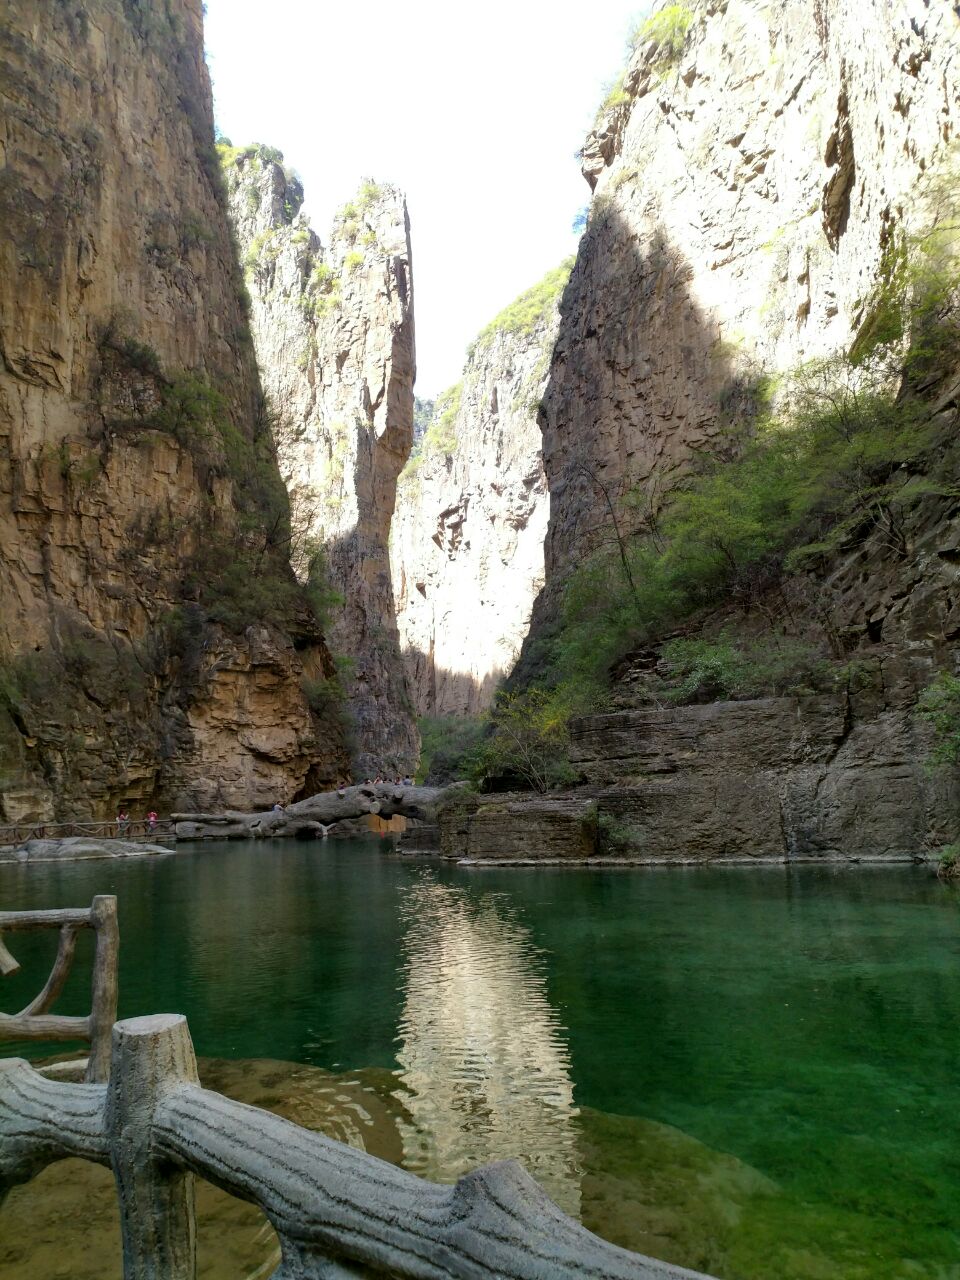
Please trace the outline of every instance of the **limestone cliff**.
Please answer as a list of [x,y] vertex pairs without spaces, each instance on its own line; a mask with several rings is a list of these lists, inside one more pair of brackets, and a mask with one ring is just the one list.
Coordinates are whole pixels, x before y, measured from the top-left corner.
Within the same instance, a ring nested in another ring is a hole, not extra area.
[[583,469],[585,463],[618,497],[638,483],[656,497],[732,420],[749,412],[758,379],[848,347],[867,318],[866,303],[891,239],[912,220],[919,178],[951,144],[956,127],[960,61],[957,17],[949,0],[907,0],[893,7],[880,0],[817,0],[808,4],[732,0],[726,4],[670,5],[663,12],[686,14],[679,36],[641,39],[622,82],[582,149],[583,172],[594,192],[589,222],[565,298],[561,326],[544,401],[543,448],[552,506],[546,553],[548,579],[559,577],[606,519],[605,498]]
[[460,384],[437,399],[433,419],[416,454],[402,474],[392,541],[392,558],[401,642],[418,712],[422,715],[475,714],[488,706],[498,681],[513,668],[528,627],[532,603],[543,582],[543,547],[548,505],[536,416],[558,322],[557,300],[569,270],[564,265],[497,317],[473,344]]
[[321,553],[330,582],[343,601],[330,607],[329,643],[350,662],[341,674],[354,735],[354,768],[358,775],[409,773],[416,765],[418,741],[398,643],[388,546],[398,475],[412,447],[415,362],[412,260],[405,199],[393,188],[368,182],[336,218],[328,244],[324,247],[299,210],[304,196],[299,183],[269,148],[221,149],[231,206],[252,300],[252,330],[264,386],[270,397],[281,468],[292,501],[295,535],[290,554],[299,576],[307,577],[311,559]]
[[0,184],[0,662],[0,808],[5,819],[102,816],[115,806],[262,805],[342,775],[346,763],[339,729],[313,715],[302,684],[329,680],[334,668],[316,622],[280,555],[287,506],[266,425],[245,310],[245,293],[228,226],[216,154],[199,0],[54,2],[25,1],[6,8],[0,31],[3,180]]
[[[523,679],[536,675],[538,641],[556,625],[563,584],[571,569],[609,536],[612,507],[628,537],[707,453],[723,457],[723,434],[750,425],[768,388],[809,360],[854,351],[876,320],[871,301],[904,235],[922,230],[927,179],[951,164],[960,109],[960,33],[955,8],[945,0],[855,4],[840,0],[801,4],[731,0],[728,4],[669,5],[641,29],[635,52],[583,149],[583,171],[594,193],[589,221],[567,291],[540,419],[551,507],[545,559],[546,586],[535,607],[533,634],[524,651]],[[918,853],[949,840],[958,814],[957,789],[923,770],[930,738],[914,713],[917,696],[936,670],[954,666],[960,631],[960,589],[954,548],[960,535],[956,500],[941,490],[900,511],[895,536],[869,522],[813,569],[778,584],[777,610],[790,616],[787,630],[829,645],[833,659],[847,661],[838,693],[666,709],[659,651],[636,652],[622,666],[614,701],[625,709],[574,725],[574,761],[590,783],[618,783],[627,799],[607,801],[607,811],[650,856],[853,856]],[[929,404],[944,449],[956,432],[957,380],[946,366]],[[712,618],[692,617],[684,625],[713,636],[727,623],[758,632],[768,621],[731,599]],[[623,503],[630,490],[646,500]]]

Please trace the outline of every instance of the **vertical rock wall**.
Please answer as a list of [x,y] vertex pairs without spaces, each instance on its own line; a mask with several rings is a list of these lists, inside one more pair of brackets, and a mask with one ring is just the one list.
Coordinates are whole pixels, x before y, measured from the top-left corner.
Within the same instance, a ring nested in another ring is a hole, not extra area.
[[[814,0],[803,4],[732,0],[726,4],[681,5],[691,22],[678,57],[662,41],[641,42],[626,72],[622,91],[600,119],[583,148],[583,171],[594,192],[591,215],[568,290],[545,399],[542,448],[552,501],[545,562],[550,591],[607,520],[604,495],[586,472],[592,471],[615,498],[641,484],[655,500],[726,425],[752,411],[760,374],[774,374],[847,347],[869,318],[865,306],[886,248],[918,212],[918,183],[953,146],[960,80],[957,15],[948,0]],[[545,618],[556,606],[551,595],[539,608]]]
[[[300,685],[304,676],[323,681],[333,669],[319,629],[295,596],[295,584],[273,554],[264,513],[270,504],[282,525],[279,473],[261,422],[259,385],[217,165],[199,0],[140,3],[135,0],[25,0],[5,7],[0,32],[0,156],[0,672],[0,817],[100,816],[115,806],[261,806],[341,775],[346,763],[338,731],[313,715]],[[291,600],[245,621],[229,567],[250,562],[250,586]]]
[[281,468],[292,500],[295,533],[290,556],[301,578],[307,575],[311,556],[321,548],[329,581],[344,602],[330,607],[330,645],[349,660],[341,676],[355,733],[354,768],[359,776],[413,772],[419,744],[398,643],[388,546],[398,476],[412,447],[415,363],[412,263],[407,210],[400,192],[368,181],[336,219],[328,245],[324,248],[301,212],[302,188],[269,148],[253,147],[238,151],[222,148],[232,212],[251,296],[253,333],[263,381],[271,400]]
[[532,603],[543,583],[543,546],[548,506],[536,416],[559,318],[555,301],[559,281],[538,312],[519,328],[495,323],[477,339],[465,367],[462,383],[438,399],[434,417],[417,452],[401,476],[392,543],[392,557],[401,641],[418,712],[423,715],[475,715],[489,705],[498,681],[513,668],[528,627]]

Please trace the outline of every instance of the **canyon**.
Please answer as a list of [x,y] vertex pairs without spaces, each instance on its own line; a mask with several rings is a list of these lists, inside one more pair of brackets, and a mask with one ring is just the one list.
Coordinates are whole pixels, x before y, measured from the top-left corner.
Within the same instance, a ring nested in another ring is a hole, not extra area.
[[232,218],[252,300],[251,326],[261,377],[271,402],[280,470],[290,496],[294,537],[290,552],[299,577],[309,578],[312,564],[339,598],[328,606],[327,640],[344,665],[340,679],[353,745],[353,769],[356,775],[405,775],[415,769],[419,745],[399,648],[388,547],[398,477],[413,444],[413,387],[415,375],[414,301],[409,219],[402,193],[369,180],[339,213],[325,248],[300,211],[304,192],[268,147],[233,148],[220,144]]
[[557,301],[570,271],[566,263],[496,316],[472,344],[460,383],[439,397],[424,436],[402,474],[391,543],[400,637],[413,698],[420,716],[475,716],[489,707],[498,684],[514,667],[528,628],[533,601],[543,584],[543,547],[549,504],[537,415],[559,319]]
[[[649,536],[690,481],[788,409],[797,370],[853,359],[876,339],[880,292],[949,189],[960,82],[956,15],[950,3],[766,5],[757,0],[661,6],[635,30],[631,54],[580,152],[592,200],[577,254],[495,316],[471,346],[460,383],[438,397],[423,435],[414,443],[415,298],[410,218],[400,189],[368,178],[338,213],[324,242],[305,218],[303,185],[275,148],[215,140],[199,3],[177,0],[160,13],[135,5],[57,3],[50,22],[29,2],[3,32],[3,62],[12,91],[4,117],[4,271],[0,297],[0,599],[0,815],[7,823],[108,815],[118,804],[199,813],[266,810],[367,777],[412,775],[420,752],[417,717],[474,720],[490,711],[498,690],[552,689],[570,582],[591,558]],[[476,796],[439,825],[445,854],[510,859],[548,828],[585,856],[664,859],[912,857],[950,842],[960,811],[953,773],[926,767],[933,738],[916,705],[933,678],[956,667],[959,529],[952,474],[960,363],[950,354],[923,385],[940,468],[910,463],[916,499],[878,520],[748,598],[731,593],[618,654],[603,697],[569,721],[569,790],[547,799]],[[831,678],[732,696],[702,688],[683,703],[668,679],[670,641],[727,642],[815,650]],[[118,68],[108,92],[92,94],[106,65]]]

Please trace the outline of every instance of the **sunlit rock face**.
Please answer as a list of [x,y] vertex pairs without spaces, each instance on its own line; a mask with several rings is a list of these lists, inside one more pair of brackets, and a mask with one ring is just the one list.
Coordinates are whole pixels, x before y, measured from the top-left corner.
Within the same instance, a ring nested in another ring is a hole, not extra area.
[[549,1000],[542,961],[527,930],[501,895],[489,894],[480,900],[424,875],[409,887],[403,907],[404,989],[397,1056],[407,1118],[400,1119],[405,1167],[433,1180],[448,1180],[492,1159],[517,1158],[567,1213],[579,1215],[580,1189],[576,1118],[566,1034]]
[[263,383],[269,395],[281,468],[295,515],[291,560],[301,579],[307,576],[311,557],[321,548],[330,584],[343,600],[329,607],[331,647],[351,660],[342,677],[355,734],[354,768],[358,776],[412,772],[419,750],[398,642],[388,546],[398,478],[413,441],[414,317],[409,221],[403,196],[394,188],[366,182],[357,197],[339,213],[325,247],[300,212],[303,189],[270,148],[222,149],[231,210],[252,303],[252,330]]
[[532,603],[543,583],[543,542],[547,524],[548,500],[536,417],[559,317],[553,301],[534,325],[520,333],[497,327],[475,343],[458,388],[438,399],[433,421],[418,452],[401,475],[391,549],[401,643],[418,713],[424,715],[475,714],[489,705],[498,681],[513,668],[528,627]]
[[[754,409],[758,378],[846,348],[868,319],[866,304],[884,252],[898,232],[922,218],[917,183],[951,148],[959,103],[958,19],[949,1],[822,0],[804,4],[733,0],[727,5],[694,6],[682,54],[675,63],[656,42],[641,43],[625,76],[623,101],[602,115],[583,148],[583,169],[594,193],[591,215],[567,292],[544,404],[542,450],[552,500],[545,569],[550,590],[610,521],[600,481],[614,501],[638,484],[655,500],[722,430]],[[552,595],[539,610],[545,617],[556,610]]]
[[[257,424],[258,378],[247,332],[241,278],[221,197],[199,0],[171,0],[166,5],[52,4],[24,0],[5,9],[0,34],[3,71],[0,214],[0,817],[9,820],[107,815],[120,802],[132,810],[203,805],[258,806],[340,776],[346,765],[341,739],[314,719],[300,685],[305,673],[320,680],[334,669],[315,622],[224,628],[211,620],[210,596],[227,550],[254,537],[259,514],[250,504],[245,477],[229,467],[218,431],[260,456],[265,485],[280,485],[276,464]],[[164,398],[173,379],[216,389],[215,409],[195,432]],[[282,586],[294,585],[282,564],[271,576]]]

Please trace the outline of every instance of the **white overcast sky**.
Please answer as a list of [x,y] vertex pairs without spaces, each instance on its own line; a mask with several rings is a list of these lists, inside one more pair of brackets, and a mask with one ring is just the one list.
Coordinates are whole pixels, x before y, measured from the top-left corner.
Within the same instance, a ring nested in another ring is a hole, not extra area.
[[364,176],[394,182],[407,193],[413,247],[418,361],[417,394],[430,396],[459,379],[467,344],[495,313],[576,248],[571,223],[590,195],[575,159],[607,81],[620,71],[628,26],[646,6],[640,0],[491,0],[478,4],[416,0],[357,0],[352,4],[286,0],[207,0],[206,39],[219,129],[239,146],[256,140],[278,147],[304,180],[308,213],[323,241],[336,208],[347,201]]

